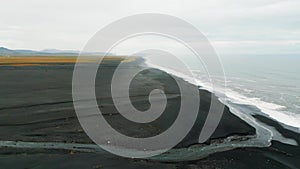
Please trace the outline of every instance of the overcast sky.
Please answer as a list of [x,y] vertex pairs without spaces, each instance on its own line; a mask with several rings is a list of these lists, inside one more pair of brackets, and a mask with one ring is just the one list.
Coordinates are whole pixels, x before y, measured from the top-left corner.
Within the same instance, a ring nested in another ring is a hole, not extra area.
[[16,49],[33,49],[38,50],[51,48],[81,50],[89,39],[99,30],[106,25],[120,18],[131,15],[141,13],[160,13],[172,15],[183,19],[189,22],[195,26],[207,36],[218,52],[222,54],[229,53],[269,53],[273,54],[292,53],[300,53],[300,0],[194,0],[183,0],[179,1],[171,0],[150,0],[145,1],[141,0],[88,0],[2,0],[0,10],[0,46]]

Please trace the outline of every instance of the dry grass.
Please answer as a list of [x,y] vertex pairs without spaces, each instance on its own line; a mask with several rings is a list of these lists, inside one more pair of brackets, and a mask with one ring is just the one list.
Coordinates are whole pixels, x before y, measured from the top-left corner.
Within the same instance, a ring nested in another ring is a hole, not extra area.
[[[71,57],[61,56],[19,56],[1,57],[0,55],[0,66],[27,66],[44,65],[57,64],[61,64],[76,63],[77,61],[83,63],[91,63],[96,62],[96,61],[95,57],[88,57],[85,59],[83,59],[77,60],[77,57],[73,56],[75,57],[69,56]],[[104,58],[106,60],[121,60],[125,62],[129,62],[133,61],[131,57],[131,59],[125,59],[125,57],[119,56],[109,56]]]

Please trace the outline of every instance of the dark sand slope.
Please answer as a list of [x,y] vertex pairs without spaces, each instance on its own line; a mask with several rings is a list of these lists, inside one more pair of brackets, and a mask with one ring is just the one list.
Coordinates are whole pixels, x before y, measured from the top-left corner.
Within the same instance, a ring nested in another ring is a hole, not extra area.
[[[98,149],[84,132],[78,121],[73,107],[72,96],[72,82],[73,64],[58,64],[52,65],[19,67],[7,66],[0,66],[1,79],[0,84],[0,141],[20,141],[18,142],[10,142],[10,147],[1,146],[0,151],[0,168],[82,168],[258,168],[299,168],[298,158],[300,160],[299,147],[291,146],[276,142],[269,148],[244,148],[213,154],[205,158],[192,161],[165,163],[155,159],[149,160],[139,160],[122,158]],[[107,121],[116,129],[125,134],[135,137],[149,137],[166,130],[172,123],[176,117],[180,101],[179,91],[172,77],[165,73],[156,69],[141,72],[133,81],[130,88],[130,95],[132,103],[137,109],[146,110],[149,106],[148,98],[149,92],[155,88],[164,89],[168,99],[167,108],[163,115],[153,122],[145,125],[133,123],[123,118],[116,110],[112,103],[110,92],[110,80],[114,69],[119,63],[118,59],[104,62],[103,68],[99,69],[96,84],[96,91],[99,107],[104,113]],[[180,151],[186,147],[206,146],[216,142],[222,143],[223,139],[229,136],[242,136],[255,135],[255,129],[231,113],[226,106],[220,125],[211,138],[202,145],[196,145],[198,137],[208,112],[211,94],[205,90],[200,90],[201,101],[199,115],[193,128],[186,138],[175,147]],[[286,130],[273,121],[262,117],[257,117],[263,122],[271,125],[299,142],[299,135]],[[123,69],[139,69],[134,63],[128,63]],[[88,149],[75,149],[83,145],[92,146]],[[191,86],[191,84],[179,79],[184,85]],[[52,145],[59,148],[53,150]],[[27,142],[34,143],[28,146]],[[45,143],[41,145],[34,142]],[[2,145],[9,144],[1,142]],[[246,139],[248,137],[240,137]]]

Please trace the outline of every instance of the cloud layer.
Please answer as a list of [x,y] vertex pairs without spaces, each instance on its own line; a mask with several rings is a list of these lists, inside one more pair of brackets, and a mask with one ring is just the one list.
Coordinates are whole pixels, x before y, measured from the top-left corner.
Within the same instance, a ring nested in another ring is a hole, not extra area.
[[43,49],[47,48],[68,49],[80,50],[91,36],[100,29],[111,22],[123,17],[135,14],[148,12],[169,14],[183,19],[194,25],[205,34],[214,45],[216,49],[220,54],[235,53],[300,53],[300,0],[229,0],[225,1],[219,0],[201,1],[197,0],[187,1],[155,0],[149,1],[133,0],[125,1],[119,0],[101,1],[67,0],[63,1],[59,0],[29,0],[25,1],[19,0],[11,0],[2,2],[0,13],[0,46],[15,48]]

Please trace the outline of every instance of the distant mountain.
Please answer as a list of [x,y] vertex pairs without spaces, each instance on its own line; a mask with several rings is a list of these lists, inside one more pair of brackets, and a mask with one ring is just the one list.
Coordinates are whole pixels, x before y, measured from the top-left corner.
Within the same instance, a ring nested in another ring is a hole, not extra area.
[[[80,51],[68,50],[48,49],[47,49],[39,51],[29,50],[14,50],[2,47],[0,47],[0,56],[75,56],[79,55]],[[98,52],[92,53],[92,52],[90,53],[86,53],[86,55],[98,55],[102,56],[106,54],[103,52]],[[108,54],[111,55],[115,55],[113,54]]]
[[69,50],[65,50],[51,49],[43,49],[45,50],[41,50],[40,52],[53,53],[75,53],[77,54],[81,51]]
[[32,50],[14,50],[2,47],[0,47],[0,56],[61,56],[59,55],[66,56],[74,56],[78,55],[79,52],[73,51],[72,52],[70,51],[51,50],[36,51]]
[[0,54],[6,55],[12,52],[12,50],[6,49],[8,48],[0,47]]

